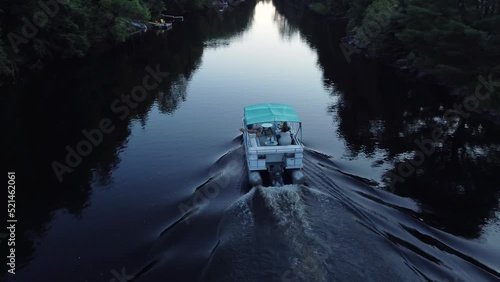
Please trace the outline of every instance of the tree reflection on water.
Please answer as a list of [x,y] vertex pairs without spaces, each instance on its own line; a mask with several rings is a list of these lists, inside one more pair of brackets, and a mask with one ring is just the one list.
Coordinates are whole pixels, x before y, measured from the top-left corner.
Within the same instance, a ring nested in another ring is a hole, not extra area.
[[[360,56],[354,57],[351,63],[347,64],[341,51],[338,47],[340,40],[344,35],[345,23],[333,20],[317,19],[312,15],[304,16],[304,12],[283,1],[274,1],[280,15],[276,17],[278,22],[287,21],[289,26],[282,30],[284,35],[297,31],[318,54],[318,62],[323,71],[324,86],[338,99],[327,108],[338,124],[337,133],[347,142],[347,157],[355,157],[361,154],[372,160],[372,166],[389,165],[390,169],[385,172],[385,181],[379,185],[389,191],[396,175],[405,174],[393,187],[396,194],[418,200],[428,223],[455,234],[468,237],[478,237],[483,224],[493,215],[498,206],[500,188],[495,177],[500,174],[500,126],[473,112],[468,118],[459,117],[452,123],[445,123],[443,116],[448,109],[454,109],[454,104],[460,102],[458,97],[450,95],[450,90],[427,81],[418,80],[396,73],[393,69]],[[426,146],[433,148],[432,153],[426,154],[423,162],[414,156],[421,148],[416,144],[425,140],[433,140],[433,132],[437,127],[443,130],[443,141],[431,142]],[[408,168],[409,161],[418,164]]]

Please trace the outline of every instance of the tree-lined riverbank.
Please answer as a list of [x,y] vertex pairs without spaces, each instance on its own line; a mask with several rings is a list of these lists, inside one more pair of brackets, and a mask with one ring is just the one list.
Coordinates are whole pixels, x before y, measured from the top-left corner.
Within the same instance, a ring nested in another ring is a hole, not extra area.
[[55,60],[82,57],[92,52],[97,52],[108,49],[118,43],[123,42],[135,28],[132,21],[144,21],[155,20],[159,18],[162,12],[166,11],[179,14],[194,13],[208,8],[211,2],[204,0],[178,0],[174,1],[160,0],[96,0],[92,1],[74,0],[25,0],[21,1],[7,0],[2,2],[0,9],[0,81],[6,84],[14,83],[17,76],[24,71],[35,71],[45,69],[46,65]]
[[[302,7],[307,7],[325,16],[347,21],[346,30],[347,36],[340,46],[349,61],[351,56],[362,52],[372,57],[377,58],[394,65],[400,69],[412,73],[418,77],[428,77],[455,90],[464,97],[475,94],[478,88],[477,79],[492,77],[488,80],[497,80],[500,75],[500,68],[498,64],[498,55],[500,51],[500,37],[498,33],[500,25],[500,1],[442,0],[438,1],[424,0],[376,0],[372,1],[358,0],[351,1],[343,0],[315,0],[301,2]],[[487,99],[470,101],[472,108],[477,108],[483,111],[497,112],[500,107],[500,89],[486,88],[491,94]]]

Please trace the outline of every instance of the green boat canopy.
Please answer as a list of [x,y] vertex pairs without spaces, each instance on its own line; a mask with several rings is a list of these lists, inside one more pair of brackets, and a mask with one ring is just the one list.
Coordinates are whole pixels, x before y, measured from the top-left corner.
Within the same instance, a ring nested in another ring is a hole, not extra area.
[[244,116],[246,125],[276,121],[277,122],[301,122],[294,108],[288,105],[282,104],[271,103],[269,104],[257,104],[245,107],[244,108]]

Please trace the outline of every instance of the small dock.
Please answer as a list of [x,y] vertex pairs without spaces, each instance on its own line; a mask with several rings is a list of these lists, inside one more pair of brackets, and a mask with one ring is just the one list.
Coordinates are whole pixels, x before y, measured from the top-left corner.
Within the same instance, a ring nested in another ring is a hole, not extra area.
[[149,22],[149,23],[153,28],[160,29],[164,29],[168,30],[172,28],[172,23],[160,22]]
[[179,21],[183,21],[184,19],[184,17],[182,16],[177,16],[162,14],[161,16],[167,21],[174,22]]

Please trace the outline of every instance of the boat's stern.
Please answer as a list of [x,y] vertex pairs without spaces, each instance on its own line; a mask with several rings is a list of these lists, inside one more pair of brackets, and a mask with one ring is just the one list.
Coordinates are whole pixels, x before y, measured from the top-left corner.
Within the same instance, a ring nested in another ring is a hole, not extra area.
[[[289,173],[293,184],[301,184],[305,182],[305,178],[301,170],[303,166],[303,147],[300,145],[276,146],[252,146],[252,142],[249,140],[245,140],[246,144],[246,155],[250,184],[253,186],[262,185],[262,180],[260,176],[260,172],[268,172],[269,176],[272,181],[273,185],[283,185],[283,175]],[[254,137],[252,136],[246,136],[249,139]]]

